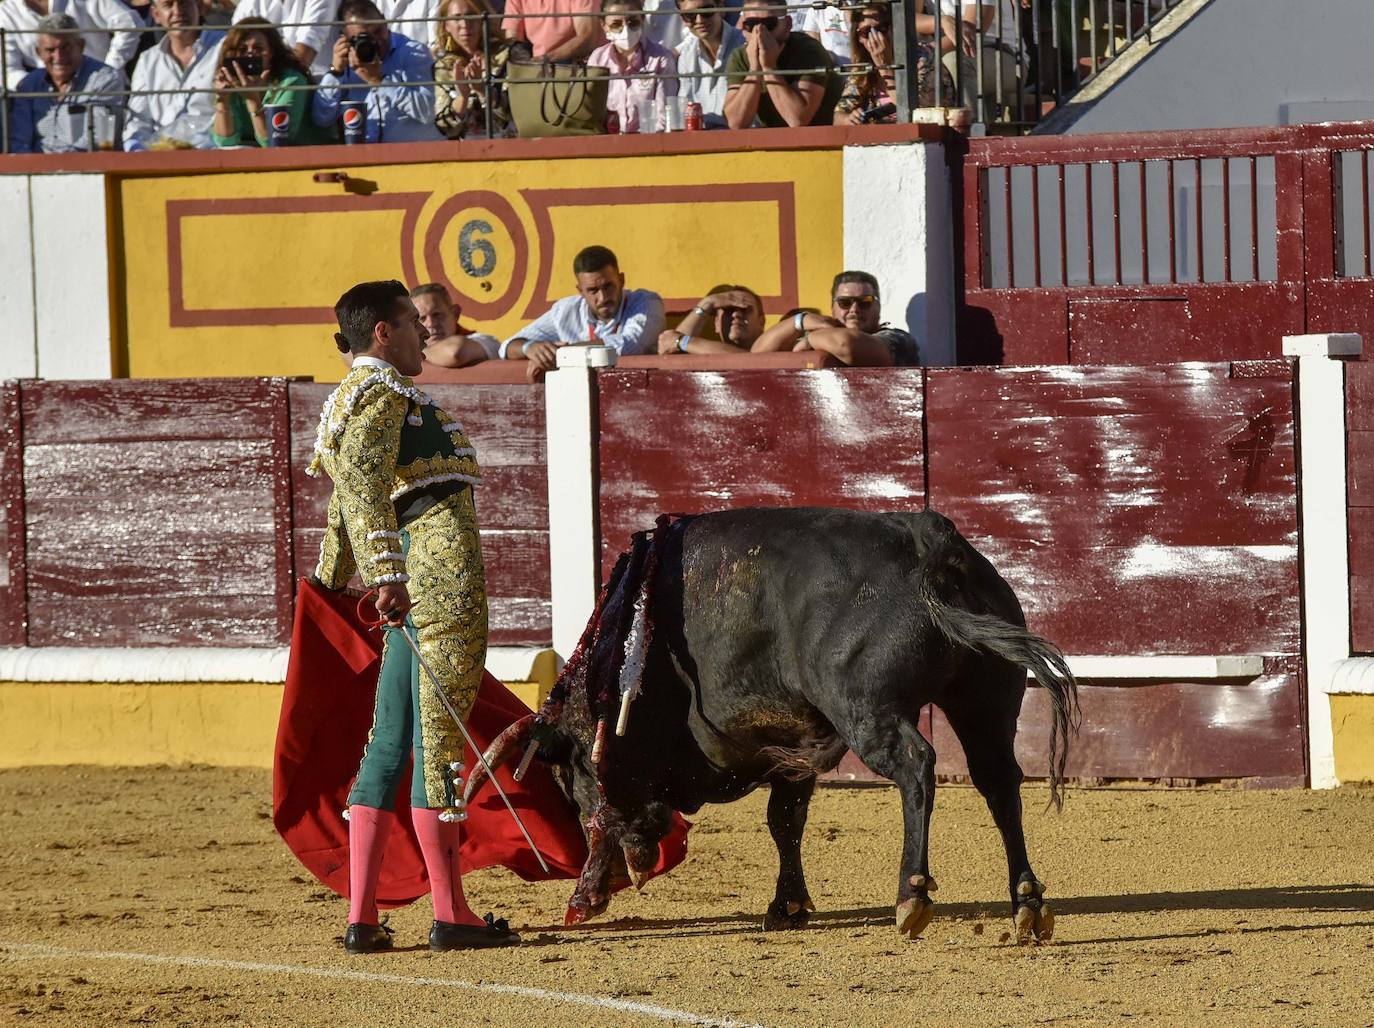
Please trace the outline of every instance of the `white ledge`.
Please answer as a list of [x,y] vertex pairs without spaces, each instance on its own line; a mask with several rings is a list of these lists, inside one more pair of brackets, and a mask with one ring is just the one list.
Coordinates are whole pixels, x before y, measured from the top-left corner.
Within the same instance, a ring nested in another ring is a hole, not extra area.
[[1091,679],[1177,679],[1186,680],[1232,678],[1253,678],[1263,673],[1263,656],[1256,654],[1236,655],[1168,655],[1132,656],[1080,655],[1066,657],[1076,678]]
[[1282,340],[1282,351],[1285,356],[1296,357],[1314,356],[1321,357],[1360,356],[1362,351],[1362,336],[1356,333],[1334,333],[1332,334],[1309,334],[1285,336]]
[[1374,695],[1374,657],[1359,657],[1344,660],[1338,663],[1326,689],[1327,694],[1351,694]]
[[[288,648],[151,647],[147,648],[30,647],[26,648],[0,648],[0,682],[129,682],[133,683],[238,682],[284,683],[289,655]],[[493,647],[488,650],[487,669],[500,681],[530,681],[536,660],[548,650],[543,647]]]

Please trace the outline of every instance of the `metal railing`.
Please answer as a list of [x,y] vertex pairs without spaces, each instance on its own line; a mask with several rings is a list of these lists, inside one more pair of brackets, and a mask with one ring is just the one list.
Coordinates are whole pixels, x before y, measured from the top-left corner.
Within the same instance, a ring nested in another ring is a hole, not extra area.
[[[856,75],[872,72],[892,72],[897,121],[909,123],[921,96],[919,46],[937,56],[933,83],[934,107],[970,107],[972,121],[1003,131],[1022,131],[1036,124],[1048,103],[1061,104],[1136,40],[1148,36],[1154,23],[1184,0],[984,0],[980,22],[972,20],[975,0],[925,0],[923,12],[899,0],[811,0],[774,6],[791,14],[831,8],[848,13],[887,6],[890,11],[893,63],[879,66],[863,60],[839,66],[770,71],[771,77],[794,78],[824,74]],[[504,41],[499,30],[503,15],[487,12],[443,18],[405,18],[388,20],[387,25],[406,28],[453,20],[480,21],[484,69],[481,77],[381,83],[379,89],[480,87],[485,133],[491,137],[504,81],[492,72],[493,43]],[[223,90],[211,87],[66,93],[66,100],[126,100],[134,96],[255,92],[246,88]],[[10,152],[12,100],[51,98],[54,93],[5,90],[0,107],[0,152]],[[14,35],[38,35],[37,29],[0,29],[0,88],[9,81],[9,42]],[[523,22],[549,18],[602,18],[602,13],[552,11],[518,15]],[[341,31],[345,22],[274,22],[277,30],[324,26]],[[650,73],[610,73],[599,80],[626,81],[669,77]],[[314,91],[334,86],[311,82],[271,87],[278,92]],[[589,80],[576,76],[521,78],[523,84],[564,83]],[[128,30],[125,26],[94,25],[67,31],[77,35]],[[676,80],[716,78],[721,72],[678,73]],[[740,7],[701,8],[727,16],[740,14]],[[152,26],[138,30],[156,35],[179,30]],[[206,25],[201,30],[225,32],[224,25]],[[644,18],[665,17],[665,12],[650,12]],[[947,70],[952,93],[939,69]]]

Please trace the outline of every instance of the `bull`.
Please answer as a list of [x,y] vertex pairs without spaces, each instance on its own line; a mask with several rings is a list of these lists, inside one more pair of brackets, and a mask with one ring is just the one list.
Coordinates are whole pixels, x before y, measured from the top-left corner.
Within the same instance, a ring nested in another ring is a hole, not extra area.
[[[1059,648],[1029,631],[1013,589],[947,519],[935,512],[877,514],[837,509],[749,509],[661,519],[656,532],[638,534],[609,577],[588,628],[541,712],[514,725],[493,743],[487,755],[494,768],[523,751],[550,763],[586,829],[589,854],[568,906],[565,923],[576,924],[604,911],[626,873],[638,887],[653,867],[675,811],[690,814],[705,804],[731,802],[768,783],[767,823],[780,859],[775,895],[762,917],[766,930],[801,927],[814,909],[801,860],[801,840],[817,776],[834,768],[848,749],[900,791],[905,829],[894,905],[897,930],[913,939],[931,922],[936,884],[928,865],[928,833],[935,788],[935,750],[918,729],[918,715],[926,703],[940,707],[963,748],[972,782],[984,798],[1005,844],[1013,922],[1021,943],[1050,939],[1054,917],[1026,853],[1020,792],[1023,774],[1012,748],[1029,669],[1046,691],[1052,708],[1048,774],[1053,805],[1059,806],[1069,738],[1079,719],[1076,683]],[[623,737],[612,732],[623,689],[635,696]],[[486,780],[479,771],[466,785],[469,799]]]

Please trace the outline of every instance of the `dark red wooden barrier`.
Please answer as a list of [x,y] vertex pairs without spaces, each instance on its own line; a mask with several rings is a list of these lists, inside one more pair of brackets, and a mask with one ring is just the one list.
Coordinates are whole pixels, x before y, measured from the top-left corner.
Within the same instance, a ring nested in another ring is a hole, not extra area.
[[176,381],[26,382],[21,387],[27,555],[28,644],[37,646],[268,645],[289,639],[292,597],[285,488],[287,385],[280,379]]
[[[1265,675],[1253,681],[1083,682],[1084,734],[1071,762],[1072,774],[1091,777],[1150,777],[1166,766],[1180,777],[1300,778],[1304,774],[1295,460],[1291,368],[1287,360],[1257,364],[1178,367],[930,370],[927,379],[929,503],[952,518],[1018,591],[1030,625],[1076,655],[1266,654]],[[1040,689],[1028,693],[1021,740],[1028,769],[1040,774],[1048,712]],[[942,772],[963,772],[958,746],[939,747]],[[936,711],[935,742],[951,737]]]
[[1369,156],[1374,140],[1369,125],[1068,137],[990,138],[970,141],[963,176],[963,291],[957,311],[959,363],[1052,364],[1133,364],[1273,358],[1279,355],[1284,334],[1374,330],[1374,290],[1370,254]]
[[920,509],[924,504],[923,373],[920,369],[772,370],[719,372],[614,369],[598,376],[600,408],[600,508],[603,573],[608,572],[633,532],[653,526],[657,514],[769,505],[836,506],[870,510]]
[[19,385],[16,381],[0,382],[0,498],[5,506],[4,516],[0,518],[0,646],[23,646],[26,640],[26,587],[22,431]]
[[[425,384],[437,402],[462,422],[476,448],[486,483],[475,492],[487,572],[491,645],[548,645],[551,637],[545,423],[542,387],[523,383],[523,368],[514,367],[515,378],[469,384]],[[299,576],[314,572],[331,484],[325,479],[314,479],[304,474],[314,445],[320,407],[333,386],[299,383],[291,385],[291,432],[295,570]]]
[[[1352,651],[1363,654],[1374,654],[1374,360],[1346,363],[1349,546],[1352,635]],[[1374,335],[1366,336],[1366,347],[1374,346]]]

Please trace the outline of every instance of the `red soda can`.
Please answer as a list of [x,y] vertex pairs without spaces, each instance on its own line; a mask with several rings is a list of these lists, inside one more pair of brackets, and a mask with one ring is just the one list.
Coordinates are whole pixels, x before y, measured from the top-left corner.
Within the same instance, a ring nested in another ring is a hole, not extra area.
[[702,130],[704,126],[704,119],[702,105],[698,102],[693,101],[686,104],[684,114],[684,129],[688,131]]
[[606,134],[619,134],[621,129],[618,112],[612,110],[607,112],[606,119]]

